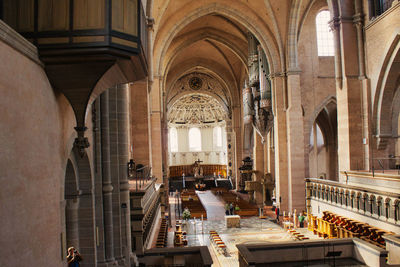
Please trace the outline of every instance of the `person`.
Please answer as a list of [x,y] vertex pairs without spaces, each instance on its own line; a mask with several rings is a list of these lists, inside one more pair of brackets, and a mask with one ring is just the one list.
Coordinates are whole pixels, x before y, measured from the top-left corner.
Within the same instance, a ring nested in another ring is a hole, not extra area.
[[227,202],[225,205],[225,214],[228,215],[229,215],[229,205]]
[[305,212],[301,212],[298,218],[300,227],[301,228],[305,227],[304,226],[304,224],[305,216],[303,215],[304,213]]
[[275,210],[276,220],[278,224],[279,222],[279,211],[280,213],[279,208],[277,205]]
[[232,202],[231,202],[229,206],[230,214],[230,215],[234,215],[234,206]]
[[240,212],[240,208],[237,203],[235,206],[235,214],[238,214],[239,210]]
[[70,247],[69,249],[68,247],[68,252],[67,259],[68,267],[78,267],[80,266],[79,262],[82,261],[82,258],[79,252],[74,247]]

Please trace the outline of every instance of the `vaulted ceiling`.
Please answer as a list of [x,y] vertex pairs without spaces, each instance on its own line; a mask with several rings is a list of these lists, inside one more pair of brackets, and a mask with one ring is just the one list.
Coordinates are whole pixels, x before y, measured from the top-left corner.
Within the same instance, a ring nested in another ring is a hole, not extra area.
[[[237,23],[220,15],[207,15],[194,21],[182,29],[173,40],[168,50],[169,60],[167,66],[166,80],[167,110],[172,113],[168,116],[168,122],[192,123],[201,121],[214,122],[231,117],[232,98],[236,91],[237,96],[242,81],[245,77],[247,72],[247,32],[245,28]],[[183,101],[191,100],[190,107],[185,103],[185,110],[196,110],[196,107],[203,106],[192,97],[194,92],[203,94],[202,100],[207,100],[211,106],[193,113],[186,112],[181,116],[177,115],[177,111],[182,109],[182,104],[176,105],[176,100],[186,94],[190,96]],[[194,78],[201,82],[200,88],[194,88],[191,82]],[[189,114],[193,115],[192,119],[188,118]]]

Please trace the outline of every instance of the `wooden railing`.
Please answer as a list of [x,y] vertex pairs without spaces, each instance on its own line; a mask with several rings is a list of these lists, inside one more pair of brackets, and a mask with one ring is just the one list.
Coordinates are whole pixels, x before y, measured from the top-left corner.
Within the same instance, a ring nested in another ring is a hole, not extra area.
[[[226,177],[226,172],[227,168],[226,165],[208,164],[201,164],[200,166],[203,170],[203,176],[214,176],[214,173],[218,176],[219,173],[222,177]],[[169,169],[170,173],[169,177],[182,177],[183,173],[186,176],[192,176],[194,175],[193,170],[193,165],[180,165],[178,166],[170,166]]]

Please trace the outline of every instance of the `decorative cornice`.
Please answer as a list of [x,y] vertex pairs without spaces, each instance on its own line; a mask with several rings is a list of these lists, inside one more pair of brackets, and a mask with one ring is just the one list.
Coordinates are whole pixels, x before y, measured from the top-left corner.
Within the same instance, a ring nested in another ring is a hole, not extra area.
[[31,43],[19,34],[4,22],[5,21],[0,20],[0,40],[7,44],[22,54],[30,59],[34,62],[44,68],[44,64],[40,61],[38,54],[37,48]]

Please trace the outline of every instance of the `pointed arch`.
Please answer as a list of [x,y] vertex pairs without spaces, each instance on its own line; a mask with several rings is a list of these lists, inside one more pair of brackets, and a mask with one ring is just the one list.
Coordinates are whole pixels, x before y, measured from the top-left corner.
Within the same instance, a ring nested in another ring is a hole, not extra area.
[[[235,9],[235,4],[228,6],[218,3],[214,3],[206,6],[196,8],[196,6],[192,7],[192,13],[182,15],[182,20],[174,25],[169,25],[159,31],[161,31],[156,35],[162,37],[156,38],[154,49],[156,64],[157,75],[162,75],[165,71],[165,58],[170,45],[175,37],[184,27],[200,17],[211,14],[219,14],[234,20],[243,25],[251,32],[253,33],[260,42],[264,50],[274,72],[281,72],[281,65],[279,51],[277,47],[276,41],[267,25],[252,11],[251,12],[255,15],[251,17],[245,16],[237,9]],[[170,26],[171,29],[166,28]]]
[[[393,125],[393,116],[398,116],[399,108],[396,109],[397,105],[394,105],[394,100],[398,100],[400,97],[397,92],[399,91],[400,85],[400,76],[398,72],[400,57],[400,33],[397,33],[394,37],[389,47],[386,51],[386,56],[383,61],[376,88],[374,100],[374,123],[375,133],[378,138],[378,149],[385,149],[389,138],[393,135],[395,127]],[[389,121],[388,116],[392,117]]]

